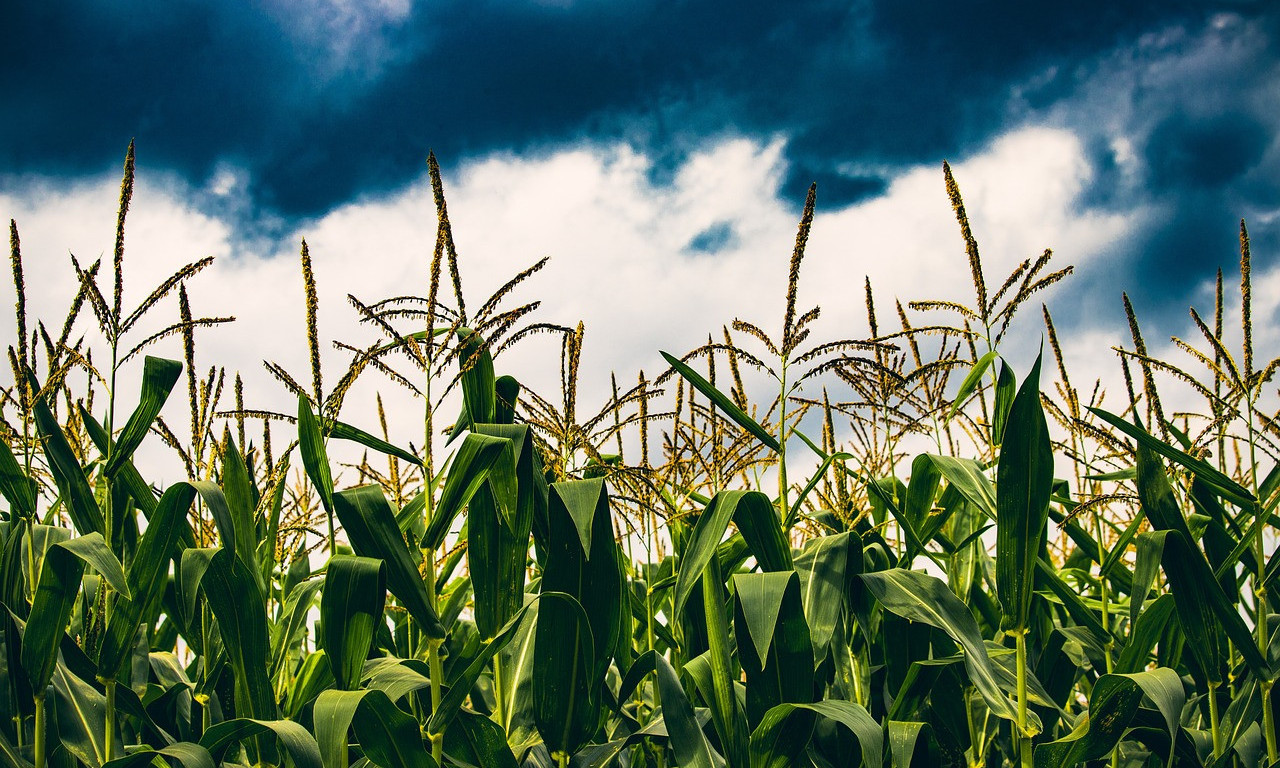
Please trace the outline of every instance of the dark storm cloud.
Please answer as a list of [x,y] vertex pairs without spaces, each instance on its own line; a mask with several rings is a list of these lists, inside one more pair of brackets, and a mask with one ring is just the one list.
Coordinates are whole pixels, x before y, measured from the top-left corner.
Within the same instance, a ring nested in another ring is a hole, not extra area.
[[[627,2],[422,1],[401,17],[375,18],[365,5],[313,0],[306,4],[269,0],[249,5],[197,0],[111,4],[76,2],[15,4],[0,31],[0,111],[0,175],[28,172],[75,175],[118,167],[127,139],[137,137],[142,165],[169,167],[200,187],[221,162],[243,169],[251,183],[246,210],[275,223],[318,214],[356,197],[391,190],[420,175],[429,148],[449,167],[497,150],[532,155],[583,140],[626,140],[652,158],[655,181],[671,174],[706,141],[729,134],[785,140],[782,196],[798,211],[810,182],[819,182],[819,207],[831,210],[879,194],[898,168],[962,157],[1019,124],[1056,123],[1081,137],[1095,177],[1077,204],[1085,208],[1155,211],[1115,251],[1110,273],[1077,279],[1080,312],[1094,299],[1085,292],[1120,282],[1151,301],[1181,308],[1192,283],[1229,259],[1237,219],[1258,214],[1257,242],[1280,246],[1273,210],[1279,205],[1277,49],[1280,13],[1272,2],[955,3],[949,0],[776,3],[772,0],[744,0],[736,4],[666,0]],[[1223,13],[1262,37],[1242,60],[1228,52],[1190,65],[1185,76],[1161,79],[1158,57],[1193,56],[1197,35],[1222,34]],[[711,228],[689,245],[692,251],[718,251],[733,235]]]
[[[365,67],[325,67],[337,53],[298,34],[298,20],[269,5],[186,2],[17,4],[4,24],[3,72],[0,169],[76,173],[115,165],[128,138],[137,135],[143,157],[201,180],[217,160],[228,159],[249,169],[258,199],[286,214],[315,214],[362,192],[389,189],[419,174],[425,153],[432,146],[450,162],[498,149],[529,151],[583,138],[623,138],[679,156],[707,136],[728,132],[791,137],[788,150],[801,172],[833,180],[833,202],[849,202],[876,190],[874,179],[843,180],[828,169],[840,162],[869,158],[894,163],[930,161],[977,145],[1002,127],[1009,83],[1051,64],[1087,56],[1160,23],[1205,15],[1200,3],[970,4],[961,13],[953,2],[791,4],[754,0],[726,7],[708,2],[565,3],[487,2],[420,2],[407,18],[360,32],[353,47],[386,46],[390,55]],[[808,184],[798,177],[785,191],[797,204]],[[316,38],[344,31],[319,29]]]

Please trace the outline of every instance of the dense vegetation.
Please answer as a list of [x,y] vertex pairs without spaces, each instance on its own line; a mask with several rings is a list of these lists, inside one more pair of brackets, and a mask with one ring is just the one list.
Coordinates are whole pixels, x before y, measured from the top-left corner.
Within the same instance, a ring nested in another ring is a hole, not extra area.
[[[926,300],[896,307],[897,329],[882,329],[867,282],[868,338],[811,342],[817,311],[797,308],[797,286],[815,202],[812,188],[796,235],[780,335],[739,319],[650,382],[643,373],[591,416],[576,404],[583,329],[528,322],[532,304],[503,308],[511,289],[543,263],[521,273],[473,312],[467,311],[437,164],[429,160],[439,229],[424,296],[350,303],[382,339],[370,345],[338,344],[352,359],[338,383],[323,386],[312,261],[302,245],[311,377],[267,366],[298,401],[296,414],[255,410],[235,374],[195,368],[195,332],[226,318],[193,318],[185,286],[210,260],[185,266],[128,313],[123,305],[124,227],[133,185],[133,146],[127,155],[111,269],[74,262],[80,290],[59,331],[27,316],[18,228],[11,224],[11,255],[18,302],[0,439],[0,755],[15,766],[292,765],[301,768],[476,766],[1069,766],[1252,766],[1277,764],[1275,535],[1280,429],[1261,403],[1278,362],[1260,364],[1252,347],[1249,238],[1241,225],[1241,345],[1226,343],[1221,272],[1212,320],[1191,312],[1203,342],[1179,342],[1194,370],[1150,356],[1126,298],[1133,347],[1118,351],[1126,388],[1105,411],[1099,386],[1072,384],[1047,307],[1042,311],[1050,356],[1016,373],[999,353],[1017,310],[1071,270],[1050,270],[1050,253],[1022,264],[991,294],[951,169],[943,170],[972,271],[974,304]],[[420,396],[422,425],[421,447],[392,445],[385,425],[345,423],[343,401],[358,376],[379,376]],[[560,336],[562,392],[543,397],[500,368],[502,350],[535,332]],[[142,441],[167,443],[191,479],[158,489],[135,460]],[[138,322],[177,292],[178,322],[138,339]],[[1165,414],[1158,385],[1204,398],[1200,413]],[[357,486],[335,488],[339,447],[355,448]],[[184,361],[141,355],[165,337],[181,337]],[[742,373],[777,384],[771,401],[750,401]],[[116,391],[119,371],[141,365],[141,392]],[[169,397],[185,378],[190,428],[175,429],[182,399]],[[86,324],[102,334],[96,348],[83,340]]]

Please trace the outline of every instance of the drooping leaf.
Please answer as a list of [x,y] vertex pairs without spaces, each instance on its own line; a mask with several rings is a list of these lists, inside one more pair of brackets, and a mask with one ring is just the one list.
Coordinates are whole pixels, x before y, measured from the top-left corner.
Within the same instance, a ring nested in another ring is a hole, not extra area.
[[345,490],[335,495],[335,511],[356,555],[385,560],[387,588],[401,602],[428,637],[443,639],[445,632],[420,575],[417,563],[410,553],[381,487],[373,484]]
[[252,737],[274,737],[284,746],[297,768],[325,768],[315,739],[303,726],[290,720],[261,720],[241,717],[215,724],[205,732],[198,743],[214,757],[215,762],[220,761],[227,750],[234,745]]
[[1162,562],[1175,602],[1183,631],[1187,634],[1189,648],[1203,666],[1210,682],[1221,682],[1225,663],[1225,648],[1219,639],[1221,631],[1229,637],[1251,671],[1263,679],[1269,676],[1268,665],[1259,653],[1253,637],[1235,607],[1222,591],[1202,551],[1193,544],[1184,518],[1178,507],[1161,462],[1141,441],[1137,449],[1137,483],[1142,512],[1158,533],[1163,533]]
[[675,357],[665,352],[659,352],[670,366],[703,395],[707,397],[730,419],[754,436],[775,453],[781,452],[781,448],[776,438],[757,422],[743,411],[728,397],[693,369]]
[[61,542],[50,547],[45,554],[37,583],[37,588],[22,639],[21,662],[33,689],[41,693],[48,687],[56,664],[59,646],[74,607],[84,568],[83,561]]
[[122,757],[104,763],[101,768],[145,768],[152,765],[156,758],[173,758],[184,768],[216,768],[211,755],[205,748],[191,742],[179,742],[155,749],[145,747]]
[[953,401],[947,417],[948,422],[955,417],[956,413],[981,382],[987,370],[993,362],[1000,357],[995,350],[991,350],[977,359],[961,384]]
[[677,765],[692,768],[722,768],[724,760],[712,747],[697,721],[693,708],[675,671],[664,657],[652,649],[638,656],[628,672],[620,689],[620,699],[627,699],[646,675],[656,673],[657,691],[663,706],[663,718]]
[[816,657],[822,657],[830,643],[845,602],[846,576],[849,560],[856,558],[861,561],[861,539],[847,531],[842,533],[810,539],[794,562],[802,584],[802,602]]
[[95,570],[116,592],[127,599],[131,596],[123,565],[107,545],[101,534],[95,532],[70,539],[60,544],[65,548]]
[[354,690],[360,683],[360,674],[374,638],[377,627],[382,621],[386,595],[386,571],[383,560],[366,557],[334,555],[327,564],[321,607],[321,641],[327,653],[338,687],[343,690]]
[[443,749],[446,756],[460,764],[489,768],[519,768],[502,727],[487,717],[467,711],[461,711],[445,734]]
[[1104,756],[1112,750],[1132,721],[1144,694],[1154,701],[1164,717],[1167,730],[1172,738],[1178,731],[1178,717],[1186,697],[1176,671],[1163,668],[1127,675],[1107,674],[1102,676],[1094,686],[1090,696],[1088,713],[1070,734],[1056,741],[1039,745],[1035,751],[1036,768],[1063,768]]
[[[603,479],[562,482],[551,485],[549,513],[550,532],[548,557],[542,579],[542,590],[568,593],[576,604],[559,600],[540,606],[535,633],[533,688],[535,721],[550,750],[574,754],[597,729],[602,712],[599,691],[622,629],[623,603],[623,575]],[[589,550],[584,551],[581,539],[582,519],[591,518]]]
[[267,675],[269,647],[265,602],[249,569],[230,549],[222,548],[211,556],[200,583],[201,590],[215,618],[235,677],[235,700],[237,713],[263,721],[275,720],[278,715],[273,690]]
[[366,756],[383,768],[438,768],[425,746],[417,724],[413,718],[396,707],[386,694],[378,690],[359,690],[325,690],[317,697],[313,711],[317,739],[325,768],[341,768],[346,762],[348,729],[353,728],[360,745]]
[[1165,443],[1152,436],[1139,425],[1135,425],[1107,411],[1097,408],[1088,408],[1089,411],[1134,440],[1140,447],[1172,461],[1191,471],[1222,497],[1245,508],[1250,507],[1256,500],[1252,493],[1203,460],[1192,456]]
[[98,661],[100,674],[115,678],[128,656],[131,642],[143,615],[159,601],[168,582],[168,564],[177,552],[179,544],[190,531],[187,516],[196,493],[188,483],[175,483],[166,490],[140,540],[130,565],[128,576],[131,598],[117,600],[99,650]]
[[733,521],[763,571],[789,571],[794,567],[791,548],[774,507],[763,493],[749,491],[738,500],[733,515]]
[[15,511],[21,516],[29,518],[35,514],[37,487],[35,481],[24,472],[6,441],[0,440],[0,493]]
[[750,768],[788,768],[792,765],[790,755],[798,753],[794,744],[787,741],[801,739],[807,743],[809,736],[805,733],[785,729],[786,721],[799,711],[805,710],[814,712],[847,728],[859,743],[863,765],[869,768],[879,768],[883,765],[884,739],[882,728],[861,705],[840,699],[828,700],[805,704],[789,703],[780,704],[767,712],[751,736]]
[[115,476],[125,462],[129,460],[147,434],[181,374],[183,366],[181,362],[150,356],[145,356],[139,403],[121,431],[104,470],[108,476]]
[[469,569],[475,594],[474,609],[476,625],[483,637],[490,638],[522,607],[530,538],[535,517],[541,515],[545,520],[547,499],[537,481],[541,469],[528,425],[481,425],[474,425],[478,433],[510,438],[516,454],[517,497],[514,516],[509,525],[502,518],[489,485],[482,486],[468,505],[467,550]]
[[[694,588],[699,582],[707,563],[713,556],[727,529],[729,521],[734,518],[738,505],[750,495],[759,492],[733,490],[718,492],[700,515],[681,558],[679,572],[673,596],[674,615],[682,615],[685,606]],[[748,504],[757,502],[749,499]]]
[[334,496],[335,490],[325,444],[325,438],[319,421],[311,409],[311,403],[305,394],[299,394],[298,407],[298,440],[305,470],[317,492],[326,511],[334,513]]
[[[733,578],[737,600],[735,606],[735,626],[739,640],[738,653],[747,682],[747,718],[750,725],[757,725],[765,712],[780,703],[810,703],[814,694],[814,659],[812,642],[801,602],[800,580],[794,571],[756,574],[737,574]],[[791,725],[802,728],[802,718],[796,718]],[[744,635],[750,636],[751,644],[741,642]]]
[[387,442],[359,428],[341,421],[334,420],[330,434],[331,438],[347,440],[418,466],[423,466],[423,461],[410,452]]
[[105,532],[104,518],[86,478],[86,474],[76,458],[61,427],[43,398],[37,398],[33,404],[36,425],[39,432],[50,471],[73,524],[80,533]]
[[[939,579],[922,573],[900,569],[892,569],[878,572],[862,574],[860,578],[886,609],[900,616],[941,629],[964,649],[966,668],[971,680],[994,715],[1016,722],[1017,715],[1012,703],[1001,691],[976,621],[968,609]],[[1028,713],[1032,720],[1036,719],[1034,713]]]
[[456,517],[486,480],[492,480],[495,501],[504,519],[509,522],[515,515],[517,489],[514,447],[510,439],[472,432],[466,436],[452,462],[440,497],[421,543],[422,548],[438,549],[443,543]]

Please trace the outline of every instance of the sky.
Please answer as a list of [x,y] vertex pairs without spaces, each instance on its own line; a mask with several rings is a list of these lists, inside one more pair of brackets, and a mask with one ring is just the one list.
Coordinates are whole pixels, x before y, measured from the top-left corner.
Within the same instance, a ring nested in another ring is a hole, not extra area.
[[[217,262],[190,285],[196,314],[238,316],[237,324],[200,333],[200,362],[241,370],[264,407],[286,408],[287,396],[262,372],[262,358],[306,376],[298,247],[304,236],[316,261],[323,338],[367,339],[344,301],[422,292],[436,225],[424,160],[430,150],[440,159],[466,290],[474,303],[543,255],[552,261],[517,291],[518,301],[542,300],[536,320],[586,327],[584,398],[603,403],[611,370],[629,384],[638,370],[661,371],[658,349],[685,352],[739,316],[776,333],[781,324],[787,265],[805,192],[817,182],[817,213],[801,280],[800,303],[823,306],[821,331],[831,338],[867,336],[862,287],[870,279],[881,317],[892,317],[894,299],[971,298],[964,249],[943,187],[941,161],[952,163],[993,285],[1019,262],[1049,248],[1077,273],[1045,295],[1073,362],[1112,381],[1118,365],[1108,347],[1126,340],[1120,293],[1128,290],[1153,344],[1189,333],[1188,306],[1211,315],[1215,269],[1237,279],[1239,221],[1246,219],[1252,239],[1260,342],[1268,341],[1280,298],[1280,3],[1226,2],[761,2],[550,0],[379,0],[137,1],[123,5],[69,0],[9,7],[0,40],[0,216],[18,223],[33,312],[57,324],[74,288],[68,252],[84,261],[110,255],[121,164],[128,142],[136,140],[138,184],[127,232],[125,304],[135,303],[179,265],[210,254]],[[511,353],[511,365],[542,387],[554,384],[560,367],[555,345],[536,337]],[[1037,306],[1020,317],[1007,349],[1016,370],[1026,370],[1043,334]],[[177,318],[176,303],[162,306],[160,324]],[[0,343],[12,344],[16,332],[6,323]]]

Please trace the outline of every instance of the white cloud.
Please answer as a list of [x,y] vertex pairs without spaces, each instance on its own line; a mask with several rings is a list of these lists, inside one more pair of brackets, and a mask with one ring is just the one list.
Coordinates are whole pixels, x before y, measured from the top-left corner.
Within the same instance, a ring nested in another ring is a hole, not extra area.
[[[782,319],[787,273],[798,216],[776,197],[783,173],[782,143],[727,139],[690,158],[668,183],[654,183],[649,160],[624,146],[590,146],[528,158],[497,154],[444,173],[467,301],[472,309],[510,276],[547,254],[552,262],[511,297],[512,305],[542,298],[539,320],[586,327],[582,412],[604,403],[611,369],[627,387],[641,367],[652,377],[663,367],[657,351],[686,352],[739,316],[777,334]],[[426,177],[391,195],[347,204],[306,225],[264,254],[238,253],[231,223],[208,216],[185,202],[205,194],[142,168],[127,233],[127,306],[182,264],[208,254],[219,260],[190,286],[196,315],[237,315],[235,326],[200,332],[197,353],[202,368],[216,362],[244,373],[250,406],[290,411],[290,397],[261,369],[262,358],[278,361],[301,381],[309,381],[297,241],[305,235],[313,255],[321,299],[320,336],[363,344],[375,338],[369,328],[357,328],[346,293],[368,301],[408,293],[423,295],[435,229],[435,213]],[[842,210],[824,209],[821,195],[801,279],[800,310],[819,303],[825,312],[813,338],[864,337],[863,275],[875,285],[882,327],[894,326],[892,299],[945,298],[972,303],[967,261],[938,167],[911,168],[894,178],[882,196]],[[1078,140],[1063,131],[1030,128],[1001,138],[977,155],[954,162],[993,290],[1016,263],[1053,246],[1060,262],[1089,270],[1095,257],[1133,225],[1132,216],[1074,211],[1091,171]],[[75,287],[65,253],[110,261],[118,180],[98,179],[66,185],[36,180],[0,198],[1,211],[19,221],[28,271],[29,303],[47,322],[58,323]],[[497,365],[554,399],[559,373],[559,345],[551,336],[530,338]],[[372,390],[390,395],[394,385],[372,379],[351,397],[344,419],[374,428]],[[421,407],[396,399],[392,412],[394,439],[421,442]],[[729,226],[734,235],[717,254],[696,253],[686,246],[712,225]],[[240,181],[236,171],[224,170],[209,186],[213,193],[228,191]],[[175,426],[186,425],[184,398],[176,396],[165,411]],[[1021,321],[1028,339],[1040,336],[1039,313],[1031,309]],[[330,386],[341,372],[341,358],[330,349],[325,374]],[[176,300],[158,308],[155,326],[177,318]],[[173,339],[155,353],[180,358],[180,345]],[[11,344],[14,331],[6,323],[0,339]]]

